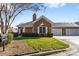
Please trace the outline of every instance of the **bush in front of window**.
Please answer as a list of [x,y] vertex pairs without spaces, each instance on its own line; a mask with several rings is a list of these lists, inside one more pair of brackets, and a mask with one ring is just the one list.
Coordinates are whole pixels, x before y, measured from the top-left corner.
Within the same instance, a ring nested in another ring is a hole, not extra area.
[[41,34],[40,32],[39,37],[53,37],[53,33]]
[[[40,34],[36,33],[22,33],[21,36],[24,37],[53,37],[53,33],[49,33],[45,34],[39,33]],[[18,37],[20,35],[18,33],[14,33],[14,37]]]
[[22,37],[39,37],[39,34],[37,33],[22,33]]
[[47,33],[47,37],[53,37],[53,33]]

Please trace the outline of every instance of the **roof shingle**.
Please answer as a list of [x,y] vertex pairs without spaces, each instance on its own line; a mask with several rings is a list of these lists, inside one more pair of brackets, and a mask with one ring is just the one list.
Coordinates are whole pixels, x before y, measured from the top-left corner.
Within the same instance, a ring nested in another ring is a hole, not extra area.
[[55,23],[54,22],[53,27],[79,27],[79,25],[78,25],[74,23]]

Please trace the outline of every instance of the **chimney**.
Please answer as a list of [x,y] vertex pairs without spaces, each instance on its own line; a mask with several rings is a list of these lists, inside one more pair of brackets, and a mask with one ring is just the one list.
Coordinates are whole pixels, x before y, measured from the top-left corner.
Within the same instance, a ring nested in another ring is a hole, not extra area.
[[37,20],[36,19],[36,14],[34,12],[33,17],[33,21]]

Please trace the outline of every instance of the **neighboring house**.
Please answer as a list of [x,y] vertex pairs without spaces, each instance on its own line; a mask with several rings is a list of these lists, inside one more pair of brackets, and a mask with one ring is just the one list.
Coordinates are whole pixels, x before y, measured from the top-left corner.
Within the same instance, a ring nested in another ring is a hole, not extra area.
[[74,23],[55,23],[50,20],[44,16],[40,16],[39,18],[36,18],[36,14],[33,14],[33,20],[29,22],[25,23],[22,23],[16,26],[18,27],[18,32],[19,34],[24,33],[53,33],[55,35],[79,35],[79,25]]
[[12,33],[13,32],[13,28],[11,27],[9,27],[8,32]]
[[16,33],[18,32],[18,29],[17,28],[13,28],[13,32]]
[[17,28],[9,27],[8,32],[15,33],[19,32],[18,31],[18,29]]
[[[17,28],[9,27],[8,32],[13,33],[14,31],[14,33],[18,32],[18,29]],[[0,28],[0,34],[1,32],[1,26]]]
[[74,22],[79,25],[79,21],[78,22]]

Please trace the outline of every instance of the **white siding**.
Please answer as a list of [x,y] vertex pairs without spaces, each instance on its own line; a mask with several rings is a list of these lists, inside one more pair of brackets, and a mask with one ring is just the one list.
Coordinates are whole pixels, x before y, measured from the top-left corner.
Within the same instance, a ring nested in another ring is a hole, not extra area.
[[62,35],[62,29],[52,29],[53,36],[54,35]]
[[66,35],[73,35],[74,36],[79,35],[79,29],[66,29]]

